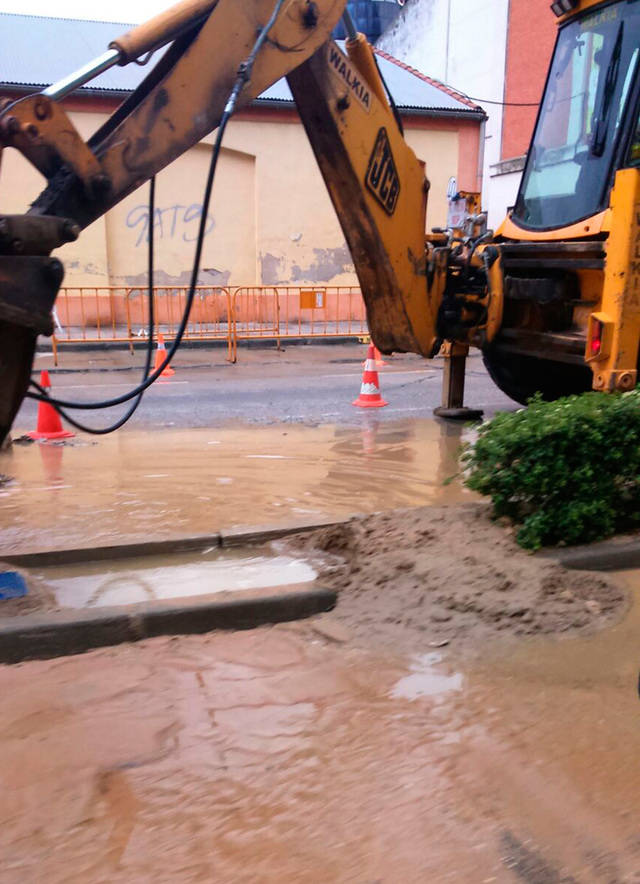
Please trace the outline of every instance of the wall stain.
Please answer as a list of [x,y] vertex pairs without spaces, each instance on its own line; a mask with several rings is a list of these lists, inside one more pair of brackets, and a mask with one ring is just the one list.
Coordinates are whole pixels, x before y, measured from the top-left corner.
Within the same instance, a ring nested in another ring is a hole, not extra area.
[[260,254],[261,274],[261,280],[263,285],[274,285],[288,281],[282,278],[282,268],[284,264],[284,259],[276,256],[270,253]]
[[346,273],[354,273],[354,267],[350,253],[345,243],[342,247],[323,249],[317,248],[313,250],[315,259],[308,267],[302,267],[293,263],[291,270],[291,282],[307,281],[316,283],[329,282],[337,276]]
[[335,248],[313,248],[314,259],[307,267],[293,262],[288,270],[286,258],[267,253],[260,256],[261,270],[261,281],[263,285],[293,284],[302,282],[309,283],[327,283],[342,274],[355,272],[351,256],[346,244]]

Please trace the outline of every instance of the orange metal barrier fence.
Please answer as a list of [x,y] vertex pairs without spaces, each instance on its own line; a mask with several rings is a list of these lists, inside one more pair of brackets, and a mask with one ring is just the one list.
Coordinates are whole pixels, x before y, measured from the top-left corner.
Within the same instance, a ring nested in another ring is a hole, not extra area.
[[365,307],[360,288],[351,286],[297,287],[291,286],[244,286],[232,288],[233,340],[236,351],[238,341],[248,341],[263,338],[275,339],[278,347],[282,340],[297,338],[332,338],[368,334]]
[[[272,338],[279,347],[281,340],[296,338],[323,338],[367,335],[366,314],[360,288],[349,286],[296,287],[292,286],[198,286],[184,337],[188,341],[226,341],[228,360],[237,361],[237,342]],[[101,344],[126,343],[133,353],[133,344],[146,338],[148,326],[148,303],[146,287],[104,287],[66,287],[61,289],[56,302],[53,348],[56,365],[60,348],[67,344]],[[155,286],[154,291],[154,308],[156,328],[169,340],[174,337],[182,316],[188,290],[186,286]]]
[[[127,343],[132,353],[135,342],[146,339],[148,330],[148,306],[147,287],[63,287],[57,296],[54,318],[53,350],[56,364],[60,347],[66,344],[98,344]],[[226,287],[198,286],[183,339],[209,341],[222,340],[227,342],[228,358],[232,358],[232,310],[230,293]],[[154,286],[154,314],[156,329],[170,339],[175,336],[185,305],[188,287]]]

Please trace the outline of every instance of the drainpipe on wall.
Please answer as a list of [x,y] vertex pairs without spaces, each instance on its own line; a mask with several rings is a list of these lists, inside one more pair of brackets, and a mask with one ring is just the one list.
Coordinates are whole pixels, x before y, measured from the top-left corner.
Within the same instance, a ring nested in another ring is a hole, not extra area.
[[489,208],[482,204],[484,177],[485,144],[486,138],[486,128],[487,120],[483,119],[480,129],[478,158],[477,179],[477,190],[481,195],[481,205],[483,210],[485,211]]

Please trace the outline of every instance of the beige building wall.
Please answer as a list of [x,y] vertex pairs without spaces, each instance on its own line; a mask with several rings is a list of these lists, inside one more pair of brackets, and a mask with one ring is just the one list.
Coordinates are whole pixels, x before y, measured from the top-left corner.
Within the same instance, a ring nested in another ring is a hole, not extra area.
[[[301,123],[289,113],[263,111],[232,120],[226,135],[208,219],[200,280],[201,284],[310,284],[353,285],[358,284],[346,243]],[[78,241],[58,251],[66,267],[65,286],[145,285],[149,228],[148,189],[145,185],[84,231]],[[156,284],[186,285],[189,280],[212,141],[210,137],[157,176],[155,224]],[[431,185],[426,229],[444,224],[447,216],[446,187],[450,177],[458,175],[460,133],[455,128],[443,129],[441,124],[435,129],[406,127],[406,139],[419,158],[425,160]],[[2,170],[2,212],[23,212],[44,186],[43,178],[14,150],[4,150]],[[108,118],[106,114],[75,111],[70,117],[86,139]]]
[[[224,148],[220,160],[205,229],[205,236],[199,280],[203,284],[226,285],[237,280],[256,281],[256,205],[255,156]],[[211,155],[211,145],[200,144],[161,173],[157,179],[154,219],[155,271],[156,285],[189,285],[197,236],[203,209],[202,198]],[[148,240],[151,228],[148,200],[148,186],[144,185],[106,215],[106,231],[110,282],[116,285],[146,285]]]

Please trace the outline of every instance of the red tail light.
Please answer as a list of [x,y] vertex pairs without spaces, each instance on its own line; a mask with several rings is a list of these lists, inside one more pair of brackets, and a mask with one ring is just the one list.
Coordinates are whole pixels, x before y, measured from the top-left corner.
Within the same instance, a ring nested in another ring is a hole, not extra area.
[[594,356],[598,355],[601,351],[602,347],[602,340],[604,328],[604,323],[598,320],[593,320],[591,328],[591,340],[590,345],[591,355]]
[[587,361],[596,361],[601,362],[609,357],[613,343],[614,333],[614,323],[606,313],[602,312],[590,314],[588,325],[586,350],[585,357]]

